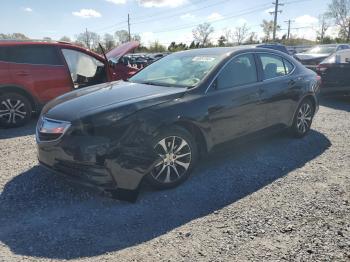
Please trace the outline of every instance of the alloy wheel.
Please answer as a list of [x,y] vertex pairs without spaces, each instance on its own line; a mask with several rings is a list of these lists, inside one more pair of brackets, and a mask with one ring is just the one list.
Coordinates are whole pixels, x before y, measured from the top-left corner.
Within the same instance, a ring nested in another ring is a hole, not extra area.
[[4,119],[6,123],[11,124],[15,124],[19,121],[21,121],[25,119],[27,114],[24,102],[18,99],[13,99],[7,98],[9,99],[3,100],[1,101],[0,106],[0,118]]
[[165,138],[164,138],[157,143],[154,148],[159,157],[159,162],[155,166],[151,172],[154,179],[161,183],[165,183],[166,184],[175,182],[179,180],[187,171],[191,163],[192,157],[192,152],[188,142],[182,138],[177,136],[170,136]]
[[299,109],[297,116],[297,128],[299,132],[303,134],[303,133],[307,132],[311,125],[312,121],[312,117],[313,111],[311,107],[308,103],[304,103]]

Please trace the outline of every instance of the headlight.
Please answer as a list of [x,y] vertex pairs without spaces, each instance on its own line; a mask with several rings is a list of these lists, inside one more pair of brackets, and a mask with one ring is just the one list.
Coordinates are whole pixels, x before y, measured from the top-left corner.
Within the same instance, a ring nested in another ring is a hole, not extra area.
[[62,137],[67,130],[71,125],[71,123],[69,122],[50,119],[43,117],[38,121],[37,128],[37,140],[40,142],[44,141],[48,142],[49,141],[53,141],[57,140]]

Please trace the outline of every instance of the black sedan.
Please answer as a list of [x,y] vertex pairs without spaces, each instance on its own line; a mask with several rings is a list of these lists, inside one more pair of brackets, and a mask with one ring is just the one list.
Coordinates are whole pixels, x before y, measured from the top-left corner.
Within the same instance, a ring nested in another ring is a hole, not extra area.
[[327,58],[323,61],[317,66],[316,71],[322,78],[321,93],[327,95],[350,95],[350,49],[338,51]]
[[294,57],[307,67],[313,70],[315,70],[316,66],[322,61],[329,56],[335,52],[341,50],[345,50],[350,48],[349,44],[329,44],[325,45],[318,45],[304,52],[295,54]]
[[38,157],[41,164],[79,183],[96,187],[120,197],[139,188],[140,183],[144,178],[152,185],[161,189],[172,188],[185,181],[201,156],[211,151],[215,146],[233,139],[272,129],[288,129],[297,137],[302,137],[308,133],[315,113],[318,107],[319,76],[282,52],[263,48],[211,48],[186,51],[172,54],[150,65],[125,82],[121,81],[98,85],[71,92],[56,99],[45,106],[38,122],[36,138],[38,147]]

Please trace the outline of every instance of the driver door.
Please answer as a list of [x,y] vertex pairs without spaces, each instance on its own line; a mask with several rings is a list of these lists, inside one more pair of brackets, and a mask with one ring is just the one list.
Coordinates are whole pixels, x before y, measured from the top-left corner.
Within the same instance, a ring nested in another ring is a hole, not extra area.
[[215,88],[211,87],[207,95],[210,102],[208,109],[208,113],[212,134],[212,138],[215,144],[221,143],[235,138],[241,136],[251,133],[260,129],[264,126],[265,112],[262,110],[260,102],[260,83],[258,80],[254,55],[250,53],[240,55],[234,58],[223,67],[215,82]]

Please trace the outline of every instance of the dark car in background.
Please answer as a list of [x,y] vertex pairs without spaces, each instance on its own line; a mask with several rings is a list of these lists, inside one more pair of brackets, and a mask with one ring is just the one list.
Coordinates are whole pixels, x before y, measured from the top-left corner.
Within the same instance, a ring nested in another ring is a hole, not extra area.
[[108,52],[105,57],[89,50],[70,43],[64,42],[22,41],[9,41],[5,40],[0,42],[0,126],[5,127],[14,127],[23,125],[30,119],[32,112],[39,112],[43,105],[52,99],[58,96],[73,90],[101,83],[123,79],[127,79],[139,70],[119,62],[122,57],[139,46],[139,42],[130,42],[122,45]]
[[256,45],[256,47],[265,48],[267,48],[280,51],[286,54],[290,54],[290,53],[287,49],[285,45],[278,43],[262,43],[264,44],[260,44]]
[[350,95],[350,48],[345,50],[339,51],[333,54],[321,62],[316,68],[316,72],[321,76],[322,80],[321,93],[327,95]]
[[209,152],[217,145],[248,135],[257,134],[269,130],[289,130],[297,137],[304,137],[310,129],[313,117],[318,108],[318,95],[319,78],[315,73],[296,62],[292,57],[281,52],[264,48],[219,48],[197,49],[175,53],[165,57],[143,69],[128,80],[102,84],[71,92],[53,100],[45,106],[38,122],[36,135],[39,163],[78,183],[93,186],[108,192],[132,192],[137,189],[144,178],[156,188],[164,189],[177,186],[187,179],[200,156]]
[[315,70],[317,65],[330,55],[340,50],[349,49],[350,47],[348,44],[329,44],[325,45],[319,45],[315,46],[304,52],[295,54],[294,57],[300,62],[307,67],[313,70]]

